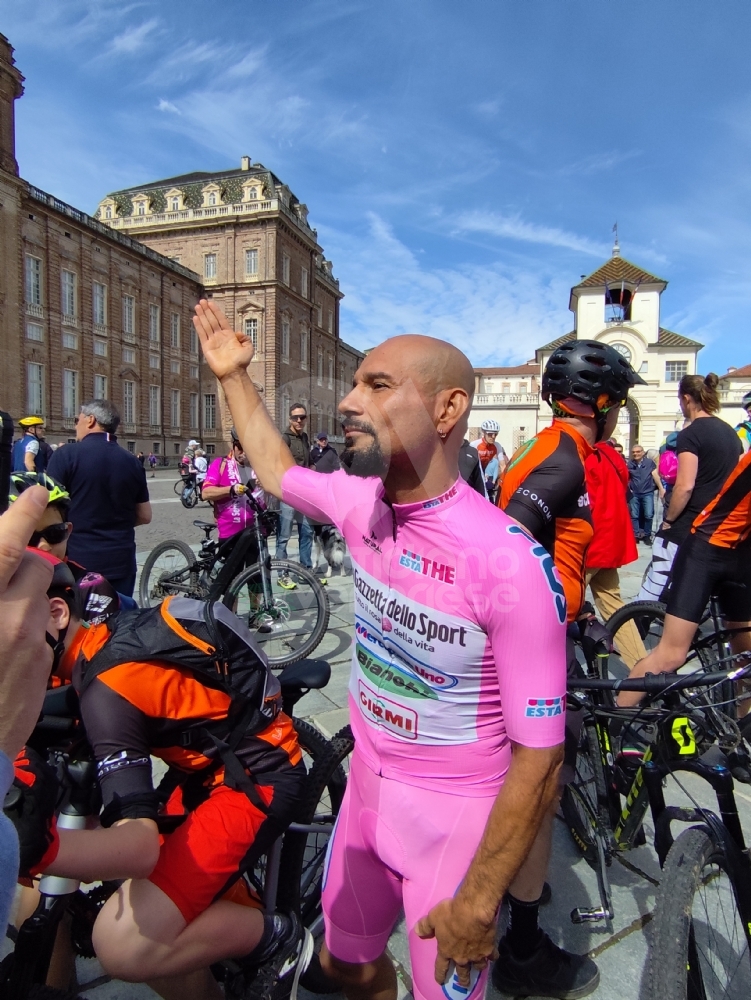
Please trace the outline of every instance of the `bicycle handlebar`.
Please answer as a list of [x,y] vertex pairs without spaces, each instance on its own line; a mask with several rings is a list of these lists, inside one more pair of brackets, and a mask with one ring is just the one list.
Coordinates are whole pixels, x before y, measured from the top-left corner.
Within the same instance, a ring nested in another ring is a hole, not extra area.
[[734,680],[748,676],[751,671],[751,665],[730,671],[721,671],[681,676],[672,673],[648,674],[640,678],[631,679],[569,678],[567,684],[568,690],[611,690],[615,692],[624,691],[634,691],[648,693],[660,693],[669,688],[673,690],[682,690],[687,688],[708,687],[726,680]]

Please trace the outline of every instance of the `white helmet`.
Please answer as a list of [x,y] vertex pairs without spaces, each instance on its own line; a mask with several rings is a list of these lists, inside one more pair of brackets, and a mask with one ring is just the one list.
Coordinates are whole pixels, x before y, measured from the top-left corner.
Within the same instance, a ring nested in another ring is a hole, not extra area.
[[199,442],[195,439],[191,439],[188,443],[187,447],[190,448],[195,448],[199,446]]
[[487,419],[481,423],[481,431],[489,433],[495,433],[497,434],[500,430],[500,425],[496,420],[492,419]]

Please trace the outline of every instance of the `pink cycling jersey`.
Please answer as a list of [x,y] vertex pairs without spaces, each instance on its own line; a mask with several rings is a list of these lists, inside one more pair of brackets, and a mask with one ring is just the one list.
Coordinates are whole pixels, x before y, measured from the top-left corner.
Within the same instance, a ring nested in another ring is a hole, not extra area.
[[[224,498],[214,501],[215,515],[219,539],[226,539],[253,525],[255,514],[245,495]],[[242,484],[243,481],[234,455],[213,459],[205,478],[204,486],[226,487]]]
[[341,471],[326,475],[296,466],[286,471],[282,484],[284,501],[319,521],[336,524],[348,544],[354,573],[356,630],[350,686],[351,719],[359,753],[374,773],[425,788],[466,796],[496,795],[510,762],[510,740],[528,747],[549,747],[563,743],[566,678],[564,593],[548,553],[523,529],[460,480],[444,494],[428,501],[402,505],[389,505],[380,479],[361,479]]

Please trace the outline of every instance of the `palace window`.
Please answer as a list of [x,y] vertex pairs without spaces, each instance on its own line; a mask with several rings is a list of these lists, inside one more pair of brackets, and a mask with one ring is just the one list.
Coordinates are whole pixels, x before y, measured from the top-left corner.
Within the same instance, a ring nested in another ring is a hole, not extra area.
[[215,206],[217,202],[216,201],[216,192],[213,191],[208,194],[208,206]]
[[245,271],[247,276],[254,276],[258,274],[258,249],[255,248],[245,249]]
[[95,356],[103,357],[107,357],[107,341],[96,338],[95,337],[93,351]]
[[208,253],[204,255],[204,277],[210,280],[216,278],[217,270],[217,257],[216,253]]
[[73,420],[78,414],[79,407],[78,402],[78,391],[79,387],[78,376],[78,372],[74,370],[63,369],[63,415],[64,419]]
[[688,374],[688,361],[667,361],[665,364],[665,381],[673,383],[680,382],[683,377]]
[[190,429],[194,430],[198,428],[198,421],[199,393],[191,392],[189,400],[189,413]]
[[26,255],[25,260],[25,298],[27,304],[40,306],[42,302],[41,287],[41,267],[42,263],[41,259],[30,255]]
[[150,354],[149,357],[149,365],[150,369],[160,369],[161,365],[160,355]]
[[212,393],[204,394],[204,430],[210,430],[216,429],[216,395]]
[[96,374],[94,376],[94,397],[97,399],[107,399],[107,376]]
[[27,363],[27,412],[33,415],[44,415],[44,369],[43,365],[35,363]]
[[282,360],[289,363],[290,345],[290,325],[288,317],[282,317],[281,330],[282,334],[281,341],[281,350]]
[[180,389],[173,389],[171,392],[171,427],[180,427]]
[[309,273],[307,268],[303,267],[301,269],[301,293],[302,297],[307,298],[308,296],[308,281]]
[[198,354],[198,336],[196,331],[192,324],[190,326],[190,354]]
[[171,211],[178,211],[180,207],[180,200],[179,196],[173,196],[171,199]]
[[190,365],[189,376],[192,379],[199,379],[199,369],[198,365]]
[[93,282],[92,300],[93,320],[94,324],[101,326],[106,326],[106,286],[98,282]]
[[26,339],[36,341],[43,341],[43,329],[42,325],[35,323],[26,323]]
[[157,385],[149,385],[149,421],[150,425],[155,427],[161,425],[161,388]]
[[333,335],[333,310],[329,309],[327,316],[327,328],[329,333]]
[[122,321],[123,335],[128,338],[133,338],[135,335],[135,298],[130,295],[124,295],[122,301]]
[[323,382],[323,349],[320,347],[318,347],[317,352],[317,367],[316,371],[317,379],[317,383],[320,387]]
[[244,333],[251,341],[253,345],[254,351],[256,351],[258,346],[258,318],[246,318],[244,321]]
[[285,284],[288,285],[290,284],[290,257],[285,253],[282,258],[282,279]]
[[135,384],[133,381],[123,380],[123,423],[127,425],[131,425],[135,423]]
[[173,349],[179,349],[180,345],[180,315],[177,313],[171,313],[170,320],[170,344]]
[[155,304],[149,304],[149,340],[153,343],[159,343],[160,339],[160,307]]
[[135,364],[136,358],[136,353],[134,349],[125,347],[122,350],[122,359],[123,363],[128,364]]
[[67,349],[74,350],[78,350],[78,334],[65,330],[62,331],[62,346]]
[[328,382],[327,384],[329,389],[334,389],[334,361],[333,357],[330,353],[327,358],[328,376]]
[[307,370],[309,357],[309,340],[310,336],[309,332],[306,328],[302,328],[300,335],[300,367],[305,370]]
[[180,374],[181,366],[179,360],[172,359],[170,363],[170,370],[172,374]]
[[76,316],[76,277],[75,273],[64,269],[61,273],[61,291],[63,322],[75,322]]

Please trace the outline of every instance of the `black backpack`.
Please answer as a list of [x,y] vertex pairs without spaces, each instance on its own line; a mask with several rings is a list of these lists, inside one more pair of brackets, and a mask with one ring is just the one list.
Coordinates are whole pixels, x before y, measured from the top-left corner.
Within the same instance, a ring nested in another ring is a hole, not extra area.
[[223,762],[225,769],[225,783],[244,792],[257,807],[269,812],[235,752],[243,740],[266,729],[280,711],[282,688],[245,624],[221,603],[204,602],[182,597],[167,597],[159,607],[124,611],[106,621],[110,636],[106,643],[84,666],[79,694],[83,694],[94,678],[125,662],[158,662],[191,670],[204,685],[224,692],[232,699],[226,719],[188,725],[180,734],[180,745],[186,748],[211,741],[218,759],[210,768],[216,770]]

